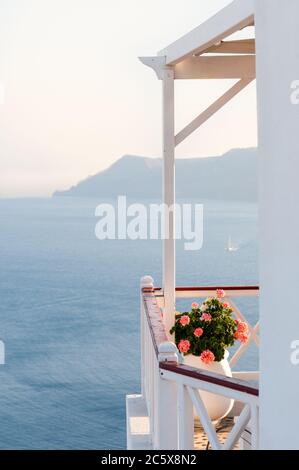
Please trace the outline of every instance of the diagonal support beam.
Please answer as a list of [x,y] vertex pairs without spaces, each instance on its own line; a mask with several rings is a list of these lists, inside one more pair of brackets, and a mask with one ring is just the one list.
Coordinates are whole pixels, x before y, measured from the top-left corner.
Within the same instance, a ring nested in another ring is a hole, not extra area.
[[247,323],[249,328],[250,334],[249,340],[245,343],[242,343],[234,354],[230,361],[229,362],[231,368],[233,368],[247,349],[252,342],[252,338],[256,342],[255,338],[258,330],[259,324],[256,324],[254,328],[253,328]]
[[220,109],[249,84],[254,79],[252,78],[248,79],[241,79],[204,111],[200,114],[190,123],[178,133],[175,137],[175,145],[177,146],[182,142],[192,133],[197,129],[204,123]]
[[260,324],[259,320],[253,328],[248,322],[245,317],[240,310],[236,305],[230,298],[229,300],[231,306],[238,318],[248,324],[248,327],[251,337],[259,348],[259,344],[260,346],[259,338],[257,335],[257,334],[259,330],[259,324]]
[[247,323],[250,335],[249,336],[249,340],[245,343],[241,344],[239,348],[236,351],[230,361],[230,368],[234,367],[244,353],[252,342],[253,341],[255,342],[258,347],[259,347],[259,338],[257,334],[259,330],[259,320],[253,328],[250,324],[249,324],[244,316],[238,308],[230,298],[229,301],[231,307],[235,313],[237,318]]

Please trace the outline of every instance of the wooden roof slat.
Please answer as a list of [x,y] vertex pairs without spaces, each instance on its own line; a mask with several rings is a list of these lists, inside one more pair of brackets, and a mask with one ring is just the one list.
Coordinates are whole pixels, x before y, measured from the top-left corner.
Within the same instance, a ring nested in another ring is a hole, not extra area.
[[202,52],[202,53],[206,53],[229,54],[255,54],[255,39],[241,39],[243,40],[225,41],[220,41],[219,43],[212,46]]

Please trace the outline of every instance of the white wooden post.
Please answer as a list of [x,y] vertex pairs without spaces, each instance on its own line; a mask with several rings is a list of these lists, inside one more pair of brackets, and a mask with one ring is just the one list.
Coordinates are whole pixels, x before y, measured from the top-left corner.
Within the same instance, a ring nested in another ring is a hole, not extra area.
[[299,38],[298,17],[299,9],[298,0],[289,0],[285,3],[278,0],[256,1],[256,16],[255,20],[256,34],[259,143],[259,225],[260,241],[259,246],[260,260],[259,273],[261,289],[260,304],[261,332],[260,366],[261,370],[260,387],[260,449],[299,449],[299,435],[298,431],[299,413],[298,399],[299,393],[299,368],[291,360],[291,343],[299,337],[298,314],[299,244],[298,240],[299,226],[298,208],[299,202],[298,174],[299,170],[299,146],[298,129],[299,117],[298,90],[299,70],[298,50]]
[[[154,449],[169,450],[174,450],[178,449],[177,414],[177,384],[173,381],[168,381],[163,378],[163,371],[161,368],[158,374],[155,374],[155,396],[156,400],[155,407],[155,420]],[[168,343],[162,343],[159,347],[159,362],[166,361],[178,362],[177,350],[175,345],[170,342]]]
[[154,289],[154,279],[150,276],[143,276],[140,281],[140,352],[141,358],[140,356],[141,364],[140,362],[141,372],[141,393],[144,398],[145,394],[145,385],[144,370],[145,362],[144,364],[145,358],[145,320],[146,322],[143,303],[142,288]]
[[163,78],[163,202],[167,208],[173,208],[173,210],[166,210],[164,217],[165,227],[169,227],[169,233],[163,242],[163,269],[164,307],[164,321],[168,333],[174,322],[175,308],[175,216],[174,212],[175,196],[175,139],[174,116],[174,72],[172,68],[168,67],[164,69]]

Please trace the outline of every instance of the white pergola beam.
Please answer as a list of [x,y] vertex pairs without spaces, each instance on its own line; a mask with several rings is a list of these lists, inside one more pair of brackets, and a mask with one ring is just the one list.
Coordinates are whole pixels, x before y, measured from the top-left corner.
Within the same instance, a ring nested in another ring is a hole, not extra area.
[[253,80],[251,79],[241,79],[204,111],[200,114],[190,123],[177,134],[175,138],[175,145],[177,146],[182,142],[212,116],[242,90]]
[[227,79],[248,78],[252,79],[255,78],[255,55],[245,55],[237,56],[231,55],[233,56],[203,56],[197,57],[191,56],[174,66],[174,75],[175,79]]
[[212,46],[219,41],[239,30],[254,23],[255,0],[234,0],[233,2],[208,20],[164,49],[157,54],[166,57],[166,64],[171,65],[179,62],[192,53],[200,53]]
[[230,54],[255,54],[255,39],[241,39],[243,40],[225,41],[221,41],[204,51],[204,53]]
[[[190,56],[181,62],[170,68],[174,71],[174,79],[239,79],[237,78],[251,79],[255,78],[256,71],[255,62],[255,55],[217,55],[215,56]],[[156,56],[158,57],[141,57],[140,60],[143,64],[153,69],[157,75],[158,79],[163,80],[164,72],[167,68],[164,57]]]

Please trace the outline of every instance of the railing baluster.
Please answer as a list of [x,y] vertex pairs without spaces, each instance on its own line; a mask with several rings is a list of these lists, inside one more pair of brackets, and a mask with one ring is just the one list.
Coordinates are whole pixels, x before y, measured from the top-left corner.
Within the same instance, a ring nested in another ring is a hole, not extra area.
[[258,406],[252,404],[251,409],[251,419],[250,423],[251,427],[251,450],[255,450],[259,449],[259,410]]
[[152,276],[143,276],[140,281],[140,289],[141,293],[140,300],[141,311],[140,326],[140,338],[141,344],[140,342],[141,362],[141,392],[143,397],[145,393],[145,382],[147,375],[145,370],[146,364],[145,365],[146,359],[145,347],[146,337],[145,339],[146,334],[146,330],[148,330],[148,326],[146,321],[144,308],[143,295],[143,288],[150,289],[154,289],[154,282]]
[[204,404],[197,390],[190,387],[187,387],[192,401],[195,407],[200,419],[201,423],[210,442],[213,449],[217,450],[221,450],[221,446],[218,439],[217,435],[212,422],[208,414]]
[[157,358],[154,358],[153,367],[153,376],[152,381],[153,387],[153,391],[152,412],[152,434],[153,444],[154,442],[154,436],[156,435],[157,429],[157,422],[158,410],[157,406],[158,402],[158,398],[157,381],[159,377],[159,372],[158,363],[156,359]]
[[[154,448],[157,449],[173,450],[178,448],[178,430],[177,421],[178,417],[177,408],[177,383],[163,379],[163,371],[159,369],[156,385],[157,389],[156,390],[157,394],[155,429],[155,437]],[[177,350],[175,345],[170,342],[165,342],[160,344],[158,348],[159,352],[158,361],[168,361],[178,363]]]
[[194,449],[194,423],[193,408],[193,404],[187,389],[183,384],[179,383],[178,386],[178,450],[190,450]]
[[225,442],[223,446],[223,450],[232,450],[235,445],[240,437],[242,432],[243,432],[250,419],[250,407],[249,405],[245,405],[241,413],[237,419],[235,424]]
[[151,340],[150,333],[149,334],[149,344],[150,346],[148,356],[149,354],[149,375],[150,379],[149,386],[150,406],[151,425],[154,430],[155,423],[154,425],[154,421],[155,417],[154,414],[154,385],[153,381],[154,377],[154,364],[153,360],[156,360],[156,358],[153,358],[153,348],[151,344]]
[[185,388],[183,384],[178,384],[178,449],[180,450],[184,450],[185,448],[185,406],[184,402],[185,398],[184,396],[185,392]]

